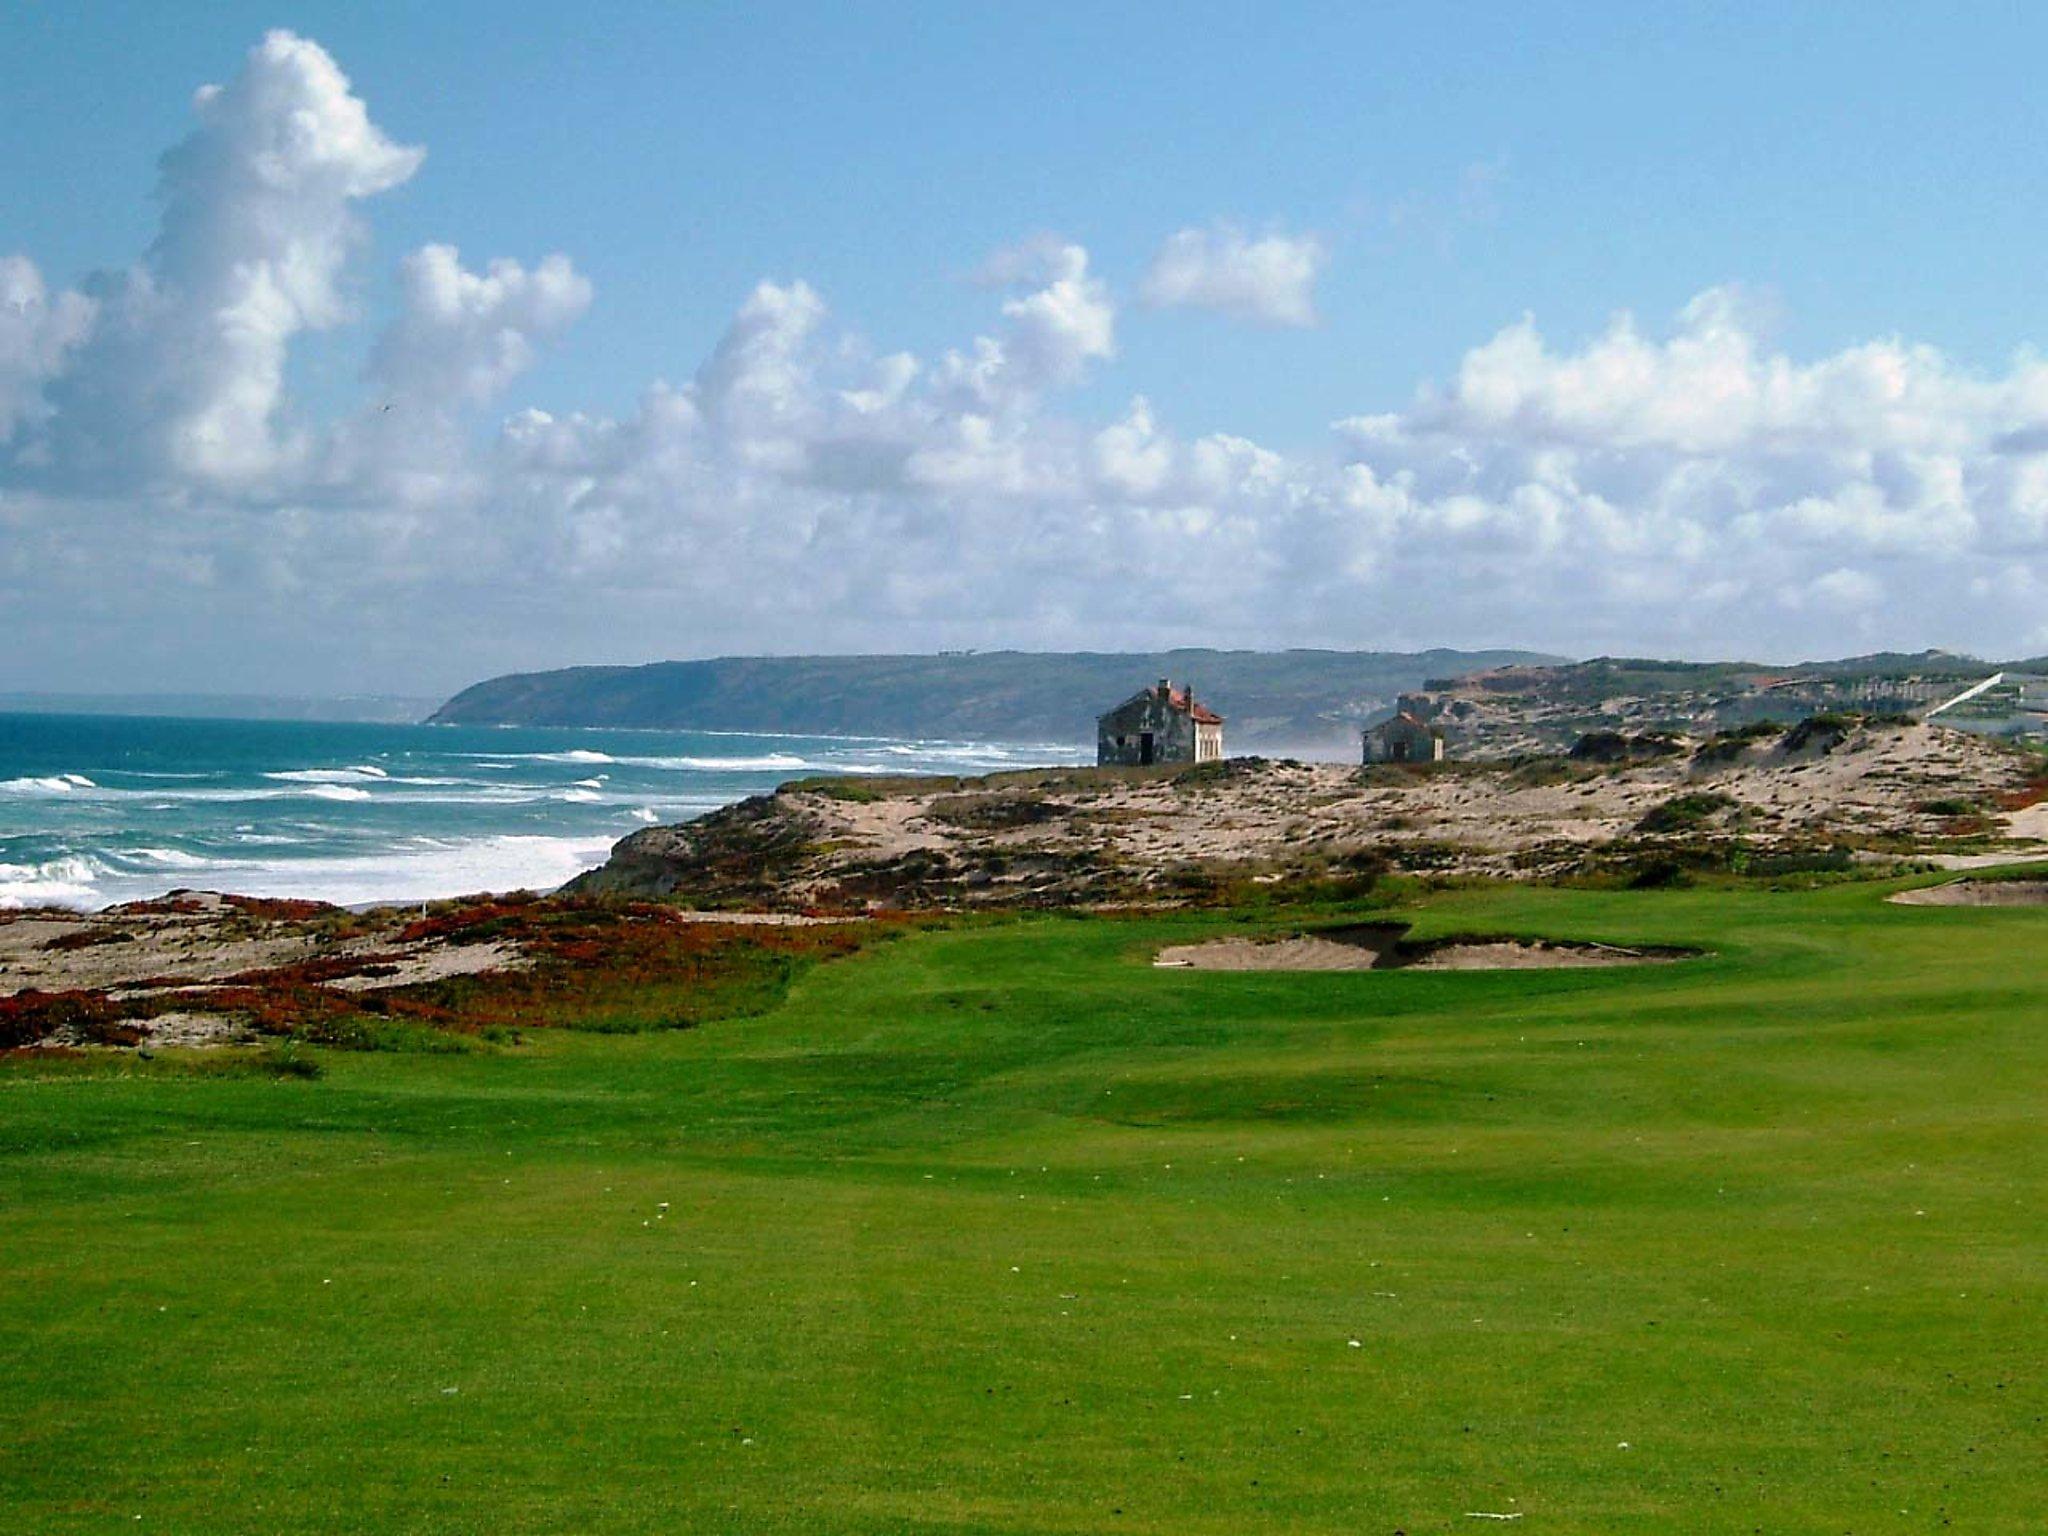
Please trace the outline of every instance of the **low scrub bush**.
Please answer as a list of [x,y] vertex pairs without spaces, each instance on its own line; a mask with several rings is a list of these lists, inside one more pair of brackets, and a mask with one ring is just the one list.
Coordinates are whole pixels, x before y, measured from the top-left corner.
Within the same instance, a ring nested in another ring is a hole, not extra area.
[[1757,721],[1742,727],[1717,733],[1695,751],[1693,762],[1702,767],[1727,766],[1740,760],[1751,746],[1783,734],[1785,727],[1781,722]]
[[1914,809],[1922,815],[1949,818],[1982,818],[1985,809],[1976,802],[1965,798],[1946,797],[1923,800],[1916,803]]
[[1810,716],[1794,724],[1785,733],[1783,747],[1789,753],[1797,753],[1813,747],[1823,754],[1831,752],[1861,723],[1862,717],[1846,713],[1822,712]]
[[967,830],[1001,831],[1036,825],[1061,819],[1069,809],[1066,805],[1031,793],[996,793],[981,795],[940,796],[931,802],[926,813],[931,819]]
[[1615,766],[1656,760],[1678,754],[1682,749],[1682,742],[1666,732],[1631,734],[1608,730],[1586,732],[1574,743],[1569,755],[1574,762]]
[[135,935],[124,930],[108,928],[85,928],[62,934],[43,942],[38,948],[48,952],[71,952],[104,945],[134,942]]
[[1696,830],[1723,812],[1736,808],[1740,803],[1729,795],[1710,790],[1681,794],[1653,808],[1639,821],[1637,830],[1651,834],[1671,834]]
[[1589,777],[1586,771],[1565,756],[1545,755],[1518,758],[1510,764],[1505,777],[1510,785],[1517,788],[1540,788],[1579,781]]

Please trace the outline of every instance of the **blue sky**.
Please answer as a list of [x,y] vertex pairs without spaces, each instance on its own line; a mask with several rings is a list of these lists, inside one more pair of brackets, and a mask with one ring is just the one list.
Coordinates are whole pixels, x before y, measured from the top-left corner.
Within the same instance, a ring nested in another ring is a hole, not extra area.
[[[470,266],[566,253],[592,296],[463,428],[480,442],[513,410],[626,421],[654,379],[688,387],[759,282],[807,285],[830,311],[817,345],[937,359],[997,326],[1003,292],[978,279],[992,253],[1044,234],[1082,248],[1115,313],[1115,345],[1033,397],[1034,433],[1099,431],[1140,395],[1179,445],[1222,434],[1318,468],[1365,461],[1378,479],[1443,480],[1408,450],[1382,462],[1332,443],[1332,422],[1411,409],[1421,387],[1455,379],[1467,356],[1531,314],[1553,362],[1594,344],[1620,310],[1660,342],[1694,296],[1734,284],[1756,350],[1806,369],[1871,341],[1938,351],[1946,400],[1971,379],[2005,380],[2004,403],[1954,433],[1827,446],[1829,461],[2007,438],[2030,420],[2022,368],[2039,337],[2044,12],[2024,6],[600,6],[586,12],[497,6],[29,4],[0,16],[0,256],[20,252],[50,290],[137,262],[157,230],[157,156],[193,131],[192,90],[231,78],[268,29],[283,27],[325,50],[390,142],[427,151],[416,173],[349,206],[361,229],[338,281],[349,323],[311,322],[291,334],[276,422],[340,417],[356,407],[405,253],[444,241]],[[1430,616],[1392,609],[1386,554],[1345,549],[1354,589],[1230,614],[1229,643],[1503,643],[1712,651],[1864,641],[2024,649],[2042,633],[2024,620],[2042,565],[2031,493],[2006,490],[1955,589],[2002,579],[2011,590],[1968,623],[1868,603],[1849,620],[1786,584],[1685,625],[1623,579],[1595,623],[1566,600]],[[824,648],[951,642],[1145,643],[1202,638],[1190,626],[1090,619],[1092,595],[998,604],[979,633],[969,590],[919,596],[941,538],[913,570],[871,572],[887,603],[808,611],[798,628],[753,608],[678,626],[656,592],[633,598],[631,626],[607,631],[562,592],[473,615],[520,638],[494,648],[469,632],[440,670],[746,649],[796,632]],[[1314,245],[1313,325],[1248,324],[1210,304],[1146,305],[1145,279],[1172,233],[1225,229]],[[1218,544],[1234,517],[1271,529],[1274,514],[1153,487],[1136,501],[1186,512],[1179,537],[1208,540],[1218,569],[1286,565],[1323,534]],[[1917,554],[1891,525],[1859,546],[1793,560],[1800,589],[1891,594]],[[272,478],[181,487],[174,505],[231,501],[246,538],[276,544],[249,517],[300,510],[313,493]],[[246,620],[225,596],[161,684],[237,669]],[[417,670],[388,627],[417,601],[418,571],[389,573],[379,660],[363,669]],[[1013,486],[996,522],[1058,524],[1100,488],[1050,504]],[[919,529],[955,509],[924,488],[861,486]],[[1944,517],[1941,494],[1901,491],[1881,466],[1863,479],[1894,513]],[[210,549],[206,581],[249,597],[255,555]],[[1467,489],[1508,508],[1531,444]],[[1783,505],[1858,498],[1802,467]],[[109,655],[64,665],[67,685],[125,686]],[[67,491],[38,470],[16,491],[44,518]],[[1500,427],[1463,422],[1467,459],[1498,453]],[[958,527],[963,566],[1015,559]],[[814,544],[840,514],[820,503],[799,514]],[[1973,485],[2004,473],[1985,450],[1958,471]],[[599,582],[584,599],[617,614],[618,588]],[[721,491],[720,513],[763,493],[753,484]],[[1434,529],[1458,523],[1438,485]],[[460,542],[434,558],[471,566]]]
[[578,335],[532,379],[535,400],[624,407],[645,378],[693,369],[758,278],[803,276],[886,345],[931,351],[973,326],[986,306],[969,277],[988,251],[1042,229],[1083,241],[1109,274],[1135,277],[1164,231],[1217,218],[1322,232],[1333,247],[1317,331],[1248,337],[1223,325],[1131,324],[1104,398],[1137,384],[1192,431],[1232,428],[1287,443],[1359,410],[1388,409],[1524,310],[1560,336],[1587,333],[1618,308],[1660,318],[1711,285],[1740,281],[1777,297],[1782,341],[1805,353],[1897,332],[1990,367],[2040,334],[2048,96],[2038,88],[2048,13],[2028,6],[1079,6],[1059,7],[607,5],[580,11],[454,2],[417,5],[17,5],[0,58],[0,135],[15,146],[5,233],[62,274],[124,262],[148,240],[155,155],[183,132],[192,85],[221,77],[265,28],[287,24],[329,47],[395,139],[429,147],[423,172],[377,210],[378,244],[396,251],[433,239],[529,257],[566,249],[603,295]]

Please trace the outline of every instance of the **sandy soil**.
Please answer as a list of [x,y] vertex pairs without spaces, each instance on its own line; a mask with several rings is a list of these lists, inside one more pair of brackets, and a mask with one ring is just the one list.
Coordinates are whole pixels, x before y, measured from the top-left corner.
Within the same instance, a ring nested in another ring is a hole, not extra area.
[[1377,969],[1392,949],[1392,939],[1382,948],[1310,935],[1300,935],[1286,938],[1258,940],[1236,937],[1191,945],[1172,946],[1162,950],[1152,962],[1160,968],[1236,971],[1359,971]]
[[1264,940],[1235,937],[1193,945],[1173,946],[1161,951],[1154,961],[1155,967],[1229,971],[1481,970],[1580,968],[1667,963],[1677,956],[1601,946],[1491,940],[1432,944],[1414,955],[1403,954],[1394,940],[1360,943],[1311,934]]
[[[1280,854],[1304,844],[1448,845],[1468,863],[1500,867],[1549,843],[1605,842],[1627,834],[1655,807],[1687,791],[1715,791],[1736,798],[1766,840],[1773,832],[1839,830],[1910,835],[1933,831],[1937,822],[1914,809],[1927,801],[1991,797],[2012,775],[2008,762],[1965,733],[1917,727],[1860,734],[1829,755],[1761,757],[1718,771],[1696,772],[1682,759],[1551,785],[1521,785],[1507,772],[1425,774],[1404,782],[1365,783],[1349,764],[1277,764],[1245,782],[1189,791],[1169,782],[1124,784],[1075,797],[1075,842],[1114,846],[1125,857],[1146,862],[1223,860]],[[930,798],[858,804],[829,802],[834,833],[886,860],[916,850],[942,851],[961,841],[959,830],[929,816]],[[1041,825],[979,835],[989,846],[1029,847],[1047,835]],[[2016,836],[2048,836],[2048,822],[2036,807]]]
[[1670,954],[1639,952],[1607,946],[1501,942],[1449,943],[1407,963],[1404,968],[1420,970],[1479,970],[1589,968],[1665,964],[1684,957]]
[[1909,905],[1986,907],[2048,907],[2048,880],[1958,880],[1935,886],[1900,892],[1888,898],[1895,903]]

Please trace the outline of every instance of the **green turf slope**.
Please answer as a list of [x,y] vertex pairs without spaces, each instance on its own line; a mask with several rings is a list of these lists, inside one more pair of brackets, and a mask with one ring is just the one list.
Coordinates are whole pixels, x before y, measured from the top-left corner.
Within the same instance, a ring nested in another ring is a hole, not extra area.
[[1544,974],[1205,975],[1149,968],[1154,946],[1233,927],[1229,917],[1037,919],[914,936],[810,973],[776,1014],[677,1034],[554,1037],[492,1055],[327,1055],[321,1081],[190,1076],[164,1064],[0,1072],[0,1531],[258,1532],[1333,1533],[1515,1530],[1528,1533],[2041,1531],[2048,1350],[2048,912],[1889,907],[1867,886],[1814,893],[1475,891],[1420,904],[1420,934],[1490,930],[1710,946],[1715,956],[1661,968]]

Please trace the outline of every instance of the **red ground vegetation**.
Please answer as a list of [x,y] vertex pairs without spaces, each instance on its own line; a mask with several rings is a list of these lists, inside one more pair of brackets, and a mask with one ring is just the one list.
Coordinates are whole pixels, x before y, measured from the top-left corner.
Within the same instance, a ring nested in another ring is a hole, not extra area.
[[120,904],[108,910],[118,914],[140,916],[165,915],[189,915],[202,913],[207,910],[206,903],[196,896],[174,894],[169,896]]
[[2035,776],[2020,789],[1997,796],[1999,807],[2008,812],[2027,809],[2048,799],[2048,771]]
[[[92,1043],[135,1044],[147,1020],[173,1011],[228,1015],[259,1035],[292,1036],[341,1045],[374,1045],[394,1027],[469,1035],[554,1027],[624,1030],[683,1027],[762,1010],[778,1000],[791,977],[811,963],[853,953],[883,928],[876,923],[782,926],[693,921],[661,903],[516,897],[458,902],[404,925],[379,952],[317,957],[284,966],[246,971],[205,983],[170,976],[126,983],[118,1000],[101,991],[25,992],[0,999],[0,1050],[30,1046],[57,1033]],[[494,942],[519,958],[508,968],[362,992],[333,985],[344,978],[390,976],[421,946],[464,946]],[[244,915],[284,923],[303,923],[338,911],[315,903],[237,903]]]
[[283,898],[267,898],[227,895],[223,899],[226,904],[244,916],[264,921],[303,922],[332,915],[342,910],[329,903],[319,901]]

